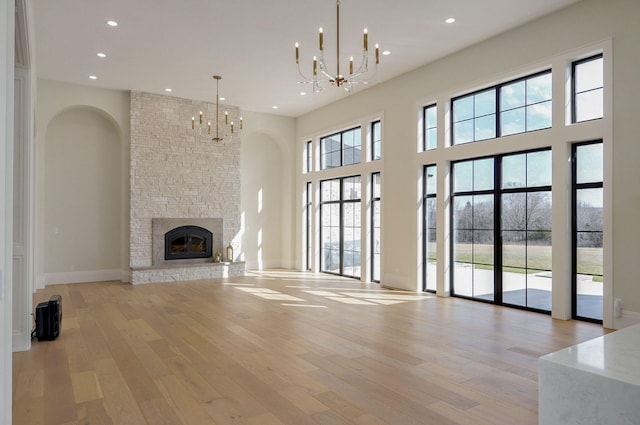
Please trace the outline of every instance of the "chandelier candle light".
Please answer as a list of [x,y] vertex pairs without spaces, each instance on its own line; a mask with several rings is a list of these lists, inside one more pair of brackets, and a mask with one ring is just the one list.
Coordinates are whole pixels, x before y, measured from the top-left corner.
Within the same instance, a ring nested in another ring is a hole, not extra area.
[[347,92],[351,92],[353,84],[367,84],[371,82],[375,76],[379,62],[379,47],[377,43],[375,46],[375,68],[373,74],[368,76],[368,33],[366,28],[364,29],[362,58],[359,66],[354,73],[354,61],[353,56],[350,57],[349,64],[349,73],[346,77],[340,73],[340,0],[336,0],[336,17],[337,27],[336,42],[336,74],[331,74],[326,66],[324,54],[323,29],[319,28],[319,56],[313,56],[312,78],[308,78],[301,72],[299,61],[299,44],[295,42],[295,58],[299,74],[302,79],[299,83],[308,84],[312,84],[314,93],[321,92],[324,88],[318,78],[318,72],[328,79],[328,82],[337,87],[343,87]]
[[[212,77],[216,80],[216,103],[215,126],[215,135],[212,139],[212,141],[221,142],[227,134],[221,137],[218,118],[219,114],[219,81],[223,78],[217,74]],[[198,121],[199,125],[196,129],[196,117],[192,115],[191,124],[193,130],[199,130],[201,134],[203,131],[204,116],[203,111],[200,111]],[[207,134],[212,135],[212,125],[211,121],[207,121]],[[228,112],[225,111],[225,121],[224,126],[229,125],[229,121]],[[230,121],[230,133],[234,134],[234,122]],[[241,116],[239,124],[241,130],[243,127],[243,120]]]

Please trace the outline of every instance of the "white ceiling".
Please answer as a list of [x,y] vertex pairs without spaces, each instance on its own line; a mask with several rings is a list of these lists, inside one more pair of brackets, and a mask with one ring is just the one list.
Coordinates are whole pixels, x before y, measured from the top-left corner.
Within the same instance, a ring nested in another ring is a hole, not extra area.
[[[288,116],[298,116],[349,95],[341,89],[331,88],[317,94],[299,95],[309,86],[299,85],[294,57],[294,42],[301,43],[301,65],[310,71],[313,54],[317,54],[319,26],[324,28],[325,53],[330,66],[335,68],[336,18],[336,0],[105,0],[35,0],[36,67],[39,78],[112,89],[141,91],[164,94],[167,87],[172,89],[171,96],[215,102],[215,74],[221,75],[220,96],[227,98],[222,103],[239,106],[243,110],[272,113]],[[579,1],[577,0],[343,0],[340,5],[342,70],[346,68],[348,56],[360,57],[362,46],[362,29],[368,28],[370,47],[377,43],[392,54],[381,58],[377,81],[387,80],[485,39]],[[116,20],[120,26],[113,28],[105,25],[108,19]],[[453,24],[445,24],[444,19],[452,16],[458,20]],[[97,52],[107,53],[104,59],[96,57]],[[89,75],[96,75],[98,80],[89,80]]]

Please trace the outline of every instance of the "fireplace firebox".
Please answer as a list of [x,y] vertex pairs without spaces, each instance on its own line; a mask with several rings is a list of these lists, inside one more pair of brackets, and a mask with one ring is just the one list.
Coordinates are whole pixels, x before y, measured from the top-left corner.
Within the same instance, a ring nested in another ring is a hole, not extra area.
[[188,225],[174,228],[166,233],[164,237],[165,256],[165,260],[208,258],[212,257],[212,245],[213,247],[212,233],[208,230],[198,226]]

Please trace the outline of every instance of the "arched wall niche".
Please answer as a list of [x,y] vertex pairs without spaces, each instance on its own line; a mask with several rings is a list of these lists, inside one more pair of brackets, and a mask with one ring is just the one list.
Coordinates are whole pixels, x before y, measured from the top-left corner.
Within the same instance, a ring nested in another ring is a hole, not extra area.
[[128,169],[125,165],[126,147],[123,130],[114,117],[100,108],[88,105],[62,107],[47,123],[43,146],[44,168],[44,184],[40,199],[44,216],[42,220],[43,228],[41,243],[44,247],[43,263],[45,284],[109,280],[120,280],[122,276],[124,253],[129,244],[125,235],[126,223],[126,177]]
[[102,109],[92,105],[84,104],[79,104],[77,105],[69,105],[62,107],[53,114],[44,124],[48,132],[52,122],[62,115],[70,111],[84,111],[93,113],[100,116],[112,125],[116,132],[118,137],[118,143],[123,144],[127,136],[126,136],[122,126],[116,118],[110,113]]

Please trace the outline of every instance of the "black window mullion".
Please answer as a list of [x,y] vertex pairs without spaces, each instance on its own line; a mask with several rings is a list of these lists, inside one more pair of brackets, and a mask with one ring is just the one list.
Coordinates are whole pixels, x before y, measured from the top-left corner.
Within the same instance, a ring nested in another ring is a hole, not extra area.
[[502,289],[503,289],[502,268],[503,264],[502,255],[502,240],[501,217],[501,170],[502,156],[497,156],[494,161],[494,247],[494,302],[497,304],[503,304]]
[[[501,125],[502,117],[502,112],[500,107],[501,97],[501,87],[504,85],[499,85],[494,88],[495,92],[495,117],[496,115],[495,122],[495,138],[502,137]],[[500,180],[494,180],[494,189],[497,182]],[[526,127],[526,121],[525,123],[525,129]],[[526,113],[525,118],[526,120]],[[525,93],[526,96],[526,90]],[[495,167],[495,161],[494,164]],[[495,172],[494,175],[495,178]]]
[[[339,270],[339,274],[343,275],[344,272],[343,267],[344,237],[344,233],[343,229],[344,225],[344,178],[340,178],[339,210]],[[342,146],[342,133],[341,135],[341,148]],[[342,160],[342,153],[341,155],[341,162]]]
[[[422,243],[423,247],[422,271],[422,290],[425,291],[427,287],[427,269],[426,271],[428,260],[427,252],[428,240],[427,232],[428,227],[427,210],[428,199],[427,192],[427,167],[426,164],[423,168],[422,209],[423,233]],[[426,120],[426,108],[423,108],[424,119]],[[425,130],[425,147],[426,145],[426,125],[424,126]]]
[[[344,153],[345,155],[344,148],[344,132],[341,132],[340,135],[340,166],[343,166],[344,164]],[[343,183],[341,178],[341,185]],[[341,194],[341,200],[342,198],[342,192]]]
[[[453,235],[449,244],[449,256],[450,262],[449,266],[451,271],[450,276],[450,291],[451,295],[455,295],[455,268],[454,247],[456,242],[455,238],[456,238],[455,232],[452,231]],[[451,195],[451,202],[449,210],[450,215],[449,220],[450,226],[449,224],[450,229],[454,229],[454,222],[455,212],[453,207],[455,198],[456,195],[454,191],[455,171],[454,164],[450,162],[449,167],[451,177],[449,181],[450,186],[449,188],[449,192]],[[450,114],[451,125],[453,129],[453,114]],[[450,104],[453,105],[453,99]]]
[[[583,62],[573,62],[571,70],[571,123],[575,123],[577,119],[576,96],[576,68],[578,64]],[[575,164],[575,154],[576,152],[574,148],[573,156],[573,160]]]
[[312,221],[311,217],[312,213],[312,186],[311,182],[307,182],[306,187],[306,239],[305,243],[306,243],[305,249],[306,255],[306,266],[307,270],[311,270],[311,225]]

